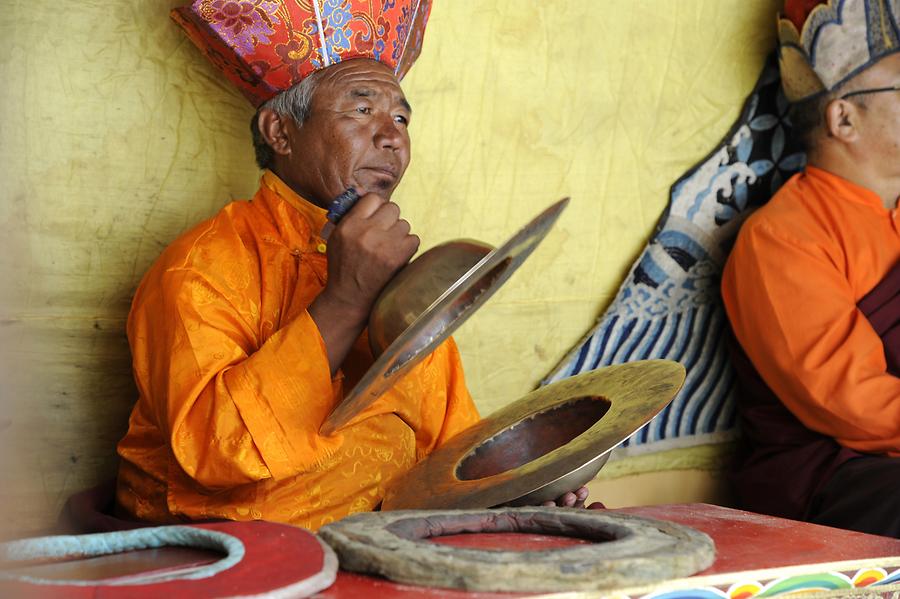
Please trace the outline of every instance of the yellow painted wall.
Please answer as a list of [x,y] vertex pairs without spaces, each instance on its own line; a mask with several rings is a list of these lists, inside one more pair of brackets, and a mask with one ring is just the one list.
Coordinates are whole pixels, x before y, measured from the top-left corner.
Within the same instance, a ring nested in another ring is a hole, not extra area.
[[[426,248],[457,236],[499,243],[554,199],[571,195],[573,203],[533,258],[457,335],[472,392],[485,414],[531,390],[591,325],[610,300],[666,204],[669,184],[713,147],[732,124],[772,45],[776,0],[440,0],[435,3],[422,57],[403,84],[415,110],[413,163],[396,198]],[[3,0],[0,8],[0,215],[5,252],[0,253],[0,509],[16,531],[34,530],[51,524],[65,496],[114,473],[114,448],[134,399],[124,323],[133,289],[152,260],[178,233],[232,199],[251,195],[257,180],[247,129],[251,107],[221,80],[166,17],[175,0],[88,0],[73,2]]]

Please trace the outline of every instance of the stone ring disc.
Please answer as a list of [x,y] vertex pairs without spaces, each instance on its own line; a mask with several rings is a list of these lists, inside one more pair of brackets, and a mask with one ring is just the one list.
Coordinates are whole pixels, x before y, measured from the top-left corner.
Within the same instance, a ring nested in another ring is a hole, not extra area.
[[[398,583],[489,592],[524,592],[605,590],[645,584],[692,575],[711,566],[715,556],[714,542],[706,534],[683,525],[642,517],[599,510],[536,507],[487,510],[404,511],[357,514],[323,527],[318,534],[338,553],[342,569],[382,576]],[[434,537],[479,532],[492,533],[529,533],[583,538],[596,542],[557,549],[536,551],[502,551],[461,548],[427,541]]]

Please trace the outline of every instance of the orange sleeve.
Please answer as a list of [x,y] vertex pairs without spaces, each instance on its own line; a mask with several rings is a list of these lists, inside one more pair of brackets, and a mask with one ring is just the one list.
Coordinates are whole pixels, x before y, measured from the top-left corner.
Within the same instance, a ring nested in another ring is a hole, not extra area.
[[900,455],[900,380],[887,372],[882,341],[857,307],[853,292],[840,267],[845,257],[837,249],[810,242],[787,238],[772,229],[763,221],[743,230],[726,266],[723,278],[722,295],[735,335],[763,379],[788,408],[809,428],[835,438],[841,445],[864,452]]
[[317,430],[331,408],[340,384],[331,381],[325,348],[317,328],[306,311],[258,345],[258,327],[244,310],[238,309],[230,298],[200,273],[186,268],[165,270],[151,285],[145,285],[129,322],[129,338],[134,356],[135,376],[141,395],[149,401],[157,425],[162,429],[182,470],[207,489],[221,489],[269,478],[282,479],[311,469],[339,446],[343,436],[319,437]]
[[443,423],[436,438],[435,447],[439,447],[461,431],[477,423],[480,419],[477,409],[466,387],[461,359],[454,340],[450,338],[444,344],[447,350],[447,390],[446,411]]

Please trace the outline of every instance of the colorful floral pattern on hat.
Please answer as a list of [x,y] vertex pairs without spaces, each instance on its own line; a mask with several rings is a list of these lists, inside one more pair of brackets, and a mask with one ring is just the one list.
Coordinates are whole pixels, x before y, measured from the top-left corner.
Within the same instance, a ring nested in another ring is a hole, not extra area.
[[833,90],[857,74],[887,55],[900,51],[900,0],[786,0],[783,15],[779,20],[779,57],[783,86],[789,101],[796,102]]
[[362,57],[377,60],[392,68],[399,80],[407,72],[419,54],[432,0],[195,0],[192,4],[174,9],[171,15],[193,42],[220,71],[256,106],[289,88],[314,71],[348,59]]

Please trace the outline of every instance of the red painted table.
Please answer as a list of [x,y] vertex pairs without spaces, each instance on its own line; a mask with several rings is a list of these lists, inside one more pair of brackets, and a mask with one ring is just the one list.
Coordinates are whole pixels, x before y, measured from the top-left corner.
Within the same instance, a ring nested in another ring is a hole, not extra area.
[[[843,596],[865,590],[900,597],[900,560],[900,540],[857,533],[775,518],[704,504],[686,504],[628,508],[615,511],[680,523],[707,533],[716,542],[717,556],[713,566],[693,576],[642,588],[618,589],[613,592],[579,595],[599,597],[657,599],[742,599],[777,596],[814,591],[830,591]],[[447,599],[463,598],[510,597],[506,594],[476,593],[399,585],[383,579],[339,571],[335,584],[316,596],[325,599],[341,599],[363,597]],[[467,548],[537,550],[563,547],[589,541],[528,534],[478,534],[442,537],[433,541]],[[158,555],[151,555],[150,565],[140,568],[144,574],[175,570],[186,571],[218,561],[217,556],[168,547]],[[257,554],[262,553],[266,568],[298,569],[310,564],[299,564],[295,552],[267,551],[267,538],[247,549]],[[180,587],[168,582],[166,598],[217,596],[216,585],[208,581],[190,581]],[[138,552],[104,558],[97,565],[96,577],[107,577],[109,573],[99,566],[115,566],[121,575],[130,573],[123,567],[142,560]],[[42,567],[32,574],[42,577],[69,579],[66,563]],[[281,525],[258,523],[250,526],[255,533],[268,527],[284,529]],[[60,596],[62,589],[42,588],[39,596]],[[248,580],[250,587],[264,579],[271,583],[272,572],[261,575],[260,581]],[[84,596],[102,596],[85,589]],[[251,568],[251,573],[260,573],[266,569]],[[89,579],[81,565],[82,580]]]

